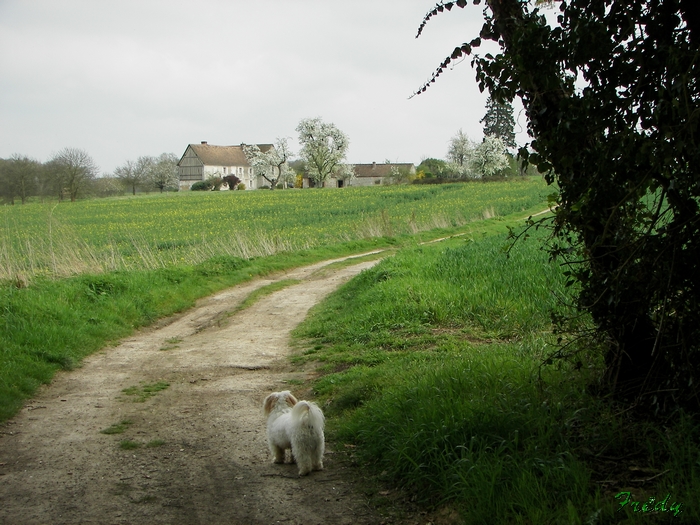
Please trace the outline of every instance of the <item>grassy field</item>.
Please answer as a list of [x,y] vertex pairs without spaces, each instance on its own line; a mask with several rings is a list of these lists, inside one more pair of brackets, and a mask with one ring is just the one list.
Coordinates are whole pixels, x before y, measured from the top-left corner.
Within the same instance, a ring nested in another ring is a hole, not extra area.
[[[454,227],[413,234],[401,232],[401,221],[390,217],[422,217],[422,227],[452,225],[445,214],[451,210],[455,224],[480,215],[488,204],[488,213],[518,212],[528,205],[530,212],[543,209],[545,187],[535,179],[501,183],[452,185],[435,188],[394,187],[336,191],[330,190],[222,193],[194,193],[109,199],[47,205],[1,206],[4,227],[0,247],[0,421],[10,418],[40,384],[49,382],[56,370],[77,367],[84,357],[158,319],[188,308],[199,298],[260,275],[354,253],[360,253],[455,231]],[[277,217],[272,234],[246,237],[232,224],[232,217],[245,217],[252,229],[258,212],[262,224]],[[354,232],[358,239],[342,233],[343,225],[349,229],[353,219],[365,225]],[[375,223],[369,221],[369,209],[379,213]],[[133,241],[117,241],[118,235],[129,236]],[[481,196],[482,201],[466,198],[469,194]],[[424,207],[429,204],[435,213],[431,217]],[[293,233],[306,229],[306,237]],[[410,233],[410,222],[403,230]]]
[[141,270],[200,263],[214,256],[227,255],[244,259],[374,237],[392,236],[461,225],[473,220],[496,215],[501,216],[531,208],[544,202],[547,188],[540,176],[504,182],[456,184],[428,186],[409,185],[335,190],[251,191],[247,192],[187,192],[57,203],[39,203],[0,207],[0,279],[30,279],[36,275],[64,276],[87,272],[94,273],[117,270]]
[[[629,412],[592,397],[587,387],[597,378],[600,363],[593,349],[581,348],[580,362],[543,364],[555,348],[549,312],[566,304],[569,293],[559,267],[548,262],[547,254],[540,250],[541,232],[504,254],[505,237],[492,229],[442,243],[403,249],[338,290],[316,308],[295,332],[299,349],[295,361],[318,361],[321,373],[313,387],[318,401],[324,408],[337,450],[351,450],[350,459],[376,478],[375,504],[391,506],[385,486],[400,485],[422,504],[438,509],[441,516],[459,515],[464,523],[525,524],[700,523],[700,427],[682,416],[654,424],[629,418]],[[643,505],[656,497],[647,510],[670,494],[663,512],[643,512]],[[677,516],[671,509],[672,503],[683,503]],[[631,501],[639,502],[635,512]]]

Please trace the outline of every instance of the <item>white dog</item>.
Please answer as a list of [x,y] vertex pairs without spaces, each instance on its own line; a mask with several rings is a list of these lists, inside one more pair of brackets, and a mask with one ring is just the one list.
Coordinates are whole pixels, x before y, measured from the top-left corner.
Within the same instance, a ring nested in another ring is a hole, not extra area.
[[267,418],[267,441],[275,463],[285,463],[285,450],[290,449],[292,456],[291,461],[296,461],[300,477],[314,470],[323,470],[324,438],[324,424],[325,420],[322,411],[315,403],[307,401],[298,401],[289,391],[273,392],[266,397],[263,405],[265,414]]

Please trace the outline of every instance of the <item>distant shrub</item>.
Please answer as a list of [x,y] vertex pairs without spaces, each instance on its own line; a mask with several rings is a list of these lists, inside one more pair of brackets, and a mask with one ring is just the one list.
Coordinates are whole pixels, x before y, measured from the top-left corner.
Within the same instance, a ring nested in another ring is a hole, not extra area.
[[210,191],[212,187],[209,181],[199,181],[194,183],[191,187],[191,191]]

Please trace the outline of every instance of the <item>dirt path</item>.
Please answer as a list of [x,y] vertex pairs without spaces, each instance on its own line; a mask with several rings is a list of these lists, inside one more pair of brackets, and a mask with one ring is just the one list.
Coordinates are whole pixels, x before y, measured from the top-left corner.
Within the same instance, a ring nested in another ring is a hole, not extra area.
[[[271,278],[243,284],[202,301],[197,307],[86,359],[81,369],[59,374],[13,419],[0,427],[0,524],[266,524],[373,524],[381,521],[352,483],[352,475],[333,455],[333,444],[329,443],[325,470],[298,479],[294,465],[272,465],[268,455],[261,404],[268,392],[285,389],[298,390],[286,380],[305,378],[304,372],[291,373],[287,361],[289,332],[306,316],[307,310],[340,284],[376,262],[366,262],[339,269],[321,269],[328,261]],[[226,316],[254,289],[284,278],[302,279],[301,283],[276,292],[230,318]],[[122,390],[166,381],[170,385],[143,402],[136,402]],[[127,419],[124,433],[110,435],[99,432]],[[118,443],[127,439],[142,445],[134,450],[123,450]]]

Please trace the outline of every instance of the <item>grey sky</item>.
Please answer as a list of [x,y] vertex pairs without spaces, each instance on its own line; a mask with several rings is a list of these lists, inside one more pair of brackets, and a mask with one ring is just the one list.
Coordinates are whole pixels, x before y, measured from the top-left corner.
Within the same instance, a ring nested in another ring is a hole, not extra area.
[[[479,92],[469,58],[447,72],[424,94],[408,99],[455,46],[476,37],[483,22],[481,6],[458,7],[431,20],[419,40],[414,37],[424,14],[434,6],[434,0],[201,0],[195,1],[143,0],[0,0],[0,158],[19,153],[44,161],[64,147],[84,148],[106,174],[130,158],[171,152],[181,155],[188,144],[206,140],[211,144],[268,143],[286,135],[298,152],[296,126],[303,117],[319,117],[336,125],[350,137],[348,162],[420,162],[422,157],[445,157],[449,139],[461,128],[474,140],[480,140],[486,95]],[[525,117],[514,115],[523,127]]]

